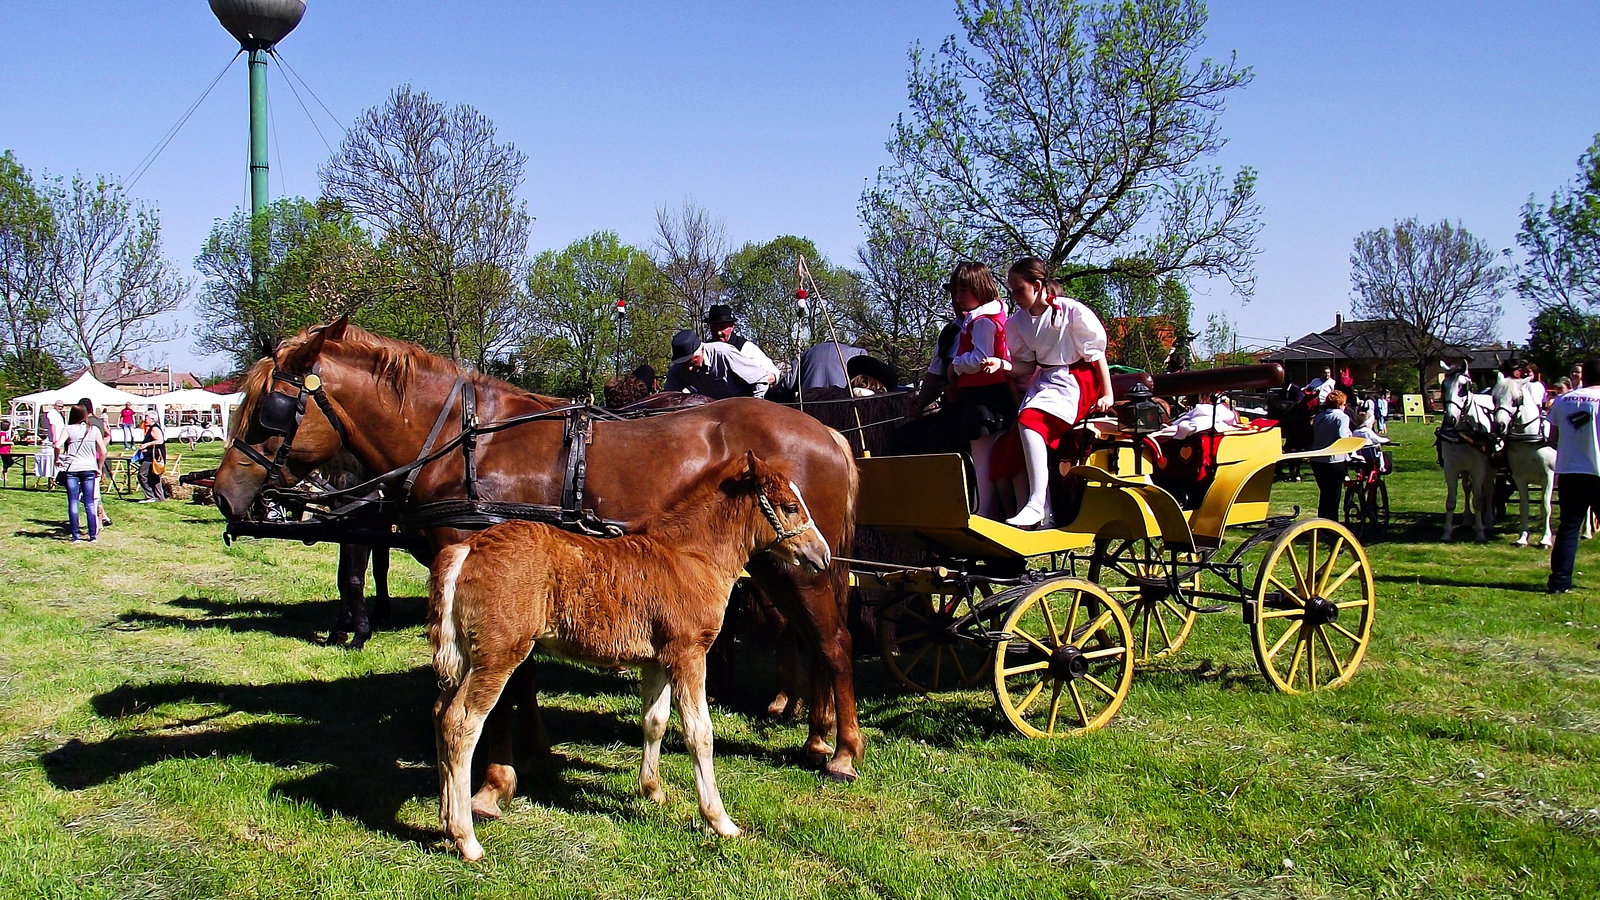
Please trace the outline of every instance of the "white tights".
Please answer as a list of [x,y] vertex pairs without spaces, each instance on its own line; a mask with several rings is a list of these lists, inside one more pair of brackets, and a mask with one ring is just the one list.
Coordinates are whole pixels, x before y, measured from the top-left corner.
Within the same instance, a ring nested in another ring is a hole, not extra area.
[[1045,508],[1049,478],[1048,459],[1048,450],[1044,436],[1030,428],[1018,426],[1020,430],[1029,489],[1025,508],[1041,514]]

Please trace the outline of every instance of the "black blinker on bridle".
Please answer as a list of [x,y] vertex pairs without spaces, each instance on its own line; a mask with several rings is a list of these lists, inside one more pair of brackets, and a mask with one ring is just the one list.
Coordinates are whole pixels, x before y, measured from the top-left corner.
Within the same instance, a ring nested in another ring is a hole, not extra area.
[[272,381],[286,383],[296,388],[297,393],[293,395],[272,390],[270,384],[257,406],[254,425],[268,434],[281,436],[282,440],[275,456],[270,458],[235,434],[231,445],[267,471],[264,487],[281,481],[282,472],[305,412],[307,395],[313,398],[339,435],[341,442],[348,444],[348,434],[342,420],[336,413],[322,388],[320,376],[314,371],[301,376],[273,369]]

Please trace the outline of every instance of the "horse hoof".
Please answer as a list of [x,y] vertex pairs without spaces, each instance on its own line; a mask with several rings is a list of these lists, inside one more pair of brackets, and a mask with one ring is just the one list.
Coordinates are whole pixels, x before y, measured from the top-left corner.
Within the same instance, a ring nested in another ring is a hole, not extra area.
[[779,693],[769,704],[766,709],[765,715],[770,718],[779,718],[784,716],[790,705],[789,697],[783,693]]
[[457,847],[463,859],[469,862],[477,862],[482,860],[484,856],[483,848],[476,837],[456,841]]
[[494,799],[474,796],[471,806],[473,816],[480,820],[498,820],[502,818],[503,814],[498,804]]
[[807,768],[819,770],[826,770],[831,758],[831,751],[824,752],[812,751],[806,751],[803,755],[803,763]]
[[326,646],[342,646],[348,641],[348,634],[341,631],[332,631],[329,635],[325,643]]
[[724,838],[735,838],[741,835],[741,831],[730,819],[724,818],[722,820],[710,823],[711,827],[715,833]]
[[370,632],[365,634],[358,632],[349,644],[347,649],[354,650],[362,650],[365,644],[371,637]]
[[855,782],[859,776],[852,768],[837,770],[829,768],[825,768],[822,773],[830,781],[835,783],[846,784]]

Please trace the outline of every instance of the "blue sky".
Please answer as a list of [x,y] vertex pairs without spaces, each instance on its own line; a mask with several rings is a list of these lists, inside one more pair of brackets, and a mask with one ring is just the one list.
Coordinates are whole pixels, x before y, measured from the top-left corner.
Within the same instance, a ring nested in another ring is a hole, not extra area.
[[[887,160],[884,143],[905,102],[906,49],[916,40],[933,47],[957,25],[946,2],[792,3],[344,3],[310,0],[304,23],[279,46],[289,63],[344,125],[402,82],[484,111],[529,158],[525,196],[534,215],[532,250],[556,247],[605,227],[634,243],[649,244],[656,207],[691,198],[724,219],[734,243],[792,233],[810,236],[835,262],[849,262],[862,235],[854,209],[862,187]],[[1600,3],[1287,3],[1213,2],[1207,52],[1237,55],[1257,75],[1223,115],[1224,167],[1255,166],[1264,213],[1256,297],[1245,305],[1222,285],[1197,284],[1199,311],[1224,310],[1253,338],[1277,340],[1329,325],[1335,312],[1348,309],[1350,245],[1355,234],[1409,216],[1456,220],[1497,248],[1513,248],[1521,205],[1572,179],[1577,158],[1600,129]],[[201,0],[184,2],[8,4],[0,44],[0,142],[33,171],[129,174],[237,49]],[[187,268],[213,222],[246,201],[246,78],[241,59],[132,191],[161,210],[168,253]],[[317,166],[330,154],[275,66],[269,80],[274,121],[272,195],[315,195]],[[146,356],[208,371],[220,363],[198,357],[187,338]],[[1501,333],[1523,340],[1528,313],[1510,296]],[[328,142],[337,147],[338,127],[305,95]]]

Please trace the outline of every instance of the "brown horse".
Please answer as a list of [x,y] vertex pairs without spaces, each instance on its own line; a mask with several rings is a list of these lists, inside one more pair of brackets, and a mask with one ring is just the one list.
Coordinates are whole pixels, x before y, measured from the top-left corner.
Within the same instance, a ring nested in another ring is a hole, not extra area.
[[[328,460],[348,437],[348,449],[371,472],[390,472],[417,461],[434,423],[445,422],[444,436],[460,432],[460,408],[445,409],[459,379],[472,383],[482,422],[555,409],[565,401],[537,396],[482,374],[467,374],[416,346],[371,334],[340,320],[285,340],[247,377],[234,445],[225,453],[216,478],[216,503],[229,520],[247,516],[268,480],[268,464],[284,456],[280,483],[291,484]],[[836,555],[848,555],[853,533],[857,473],[850,449],[841,436],[802,413],[755,399],[737,398],[655,417],[595,422],[587,460],[586,506],[600,517],[636,530],[703,475],[750,449],[767,459],[781,459],[811,506],[815,522]],[[850,636],[844,623],[849,569],[836,561],[827,573],[811,573],[764,558],[751,564],[749,572],[803,634],[815,671],[806,755],[836,780],[852,780],[863,747],[855,710]],[[476,452],[477,489],[485,499],[538,504],[559,504],[563,486],[564,422],[558,417],[479,435]],[[502,703],[487,723],[489,765],[484,787],[474,802],[480,815],[493,816],[515,790],[509,712]],[[456,452],[424,466],[402,502],[408,507],[466,496],[464,459]],[[284,438],[262,427],[262,414],[295,410],[297,400],[302,410],[288,451],[283,451]],[[524,666],[509,690],[524,710],[536,710],[531,667]],[[427,532],[432,551],[464,540],[471,531],[441,525]],[[524,720],[526,739],[542,743],[536,716]],[[837,727],[836,750],[826,743]]]
[[441,784],[440,822],[465,859],[476,861],[484,855],[473,829],[470,789],[471,760],[482,726],[508,680],[537,644],[549,652],[602,667],[637,666],[641,671],[643,749],[639,794],[659,803],[665,801],[659,774],[660,748],[673,698],[676,702],[694,769],[700,810],[713,830],[725,838],[739,835],[717,792],[712,762],[712,731],[705,689],[706,653],[720,630],[731,589],[754,556],[772,556],[780,565],[824,573],[830,565],[829,549],[809,517],[804,499],[787,475],[750,454],[716,470],[637,533],[609,539],[569,533],[548,525],[516,520],[496,525],[438,553],[430,582],[429,636],[442,689],[434,710]]

